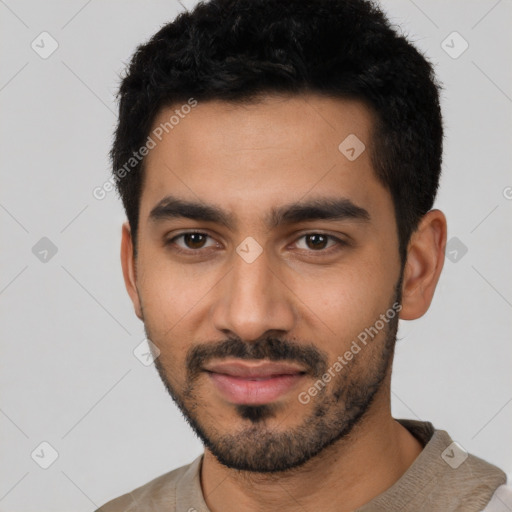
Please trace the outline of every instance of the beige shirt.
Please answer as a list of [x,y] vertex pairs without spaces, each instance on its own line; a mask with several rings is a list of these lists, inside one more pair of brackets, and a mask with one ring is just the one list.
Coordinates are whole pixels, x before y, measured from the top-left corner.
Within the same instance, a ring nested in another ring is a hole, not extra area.
[[[412,420],[396,419],[424,444],[424,449],[398,481],[385,491],[360,508],[355,512],[409,512],[446,512],[450,511],[465,512],[481,512],[493,498],[493,503],[499,507],[504,503],[502,497],[511,492],[509,487],[505,485],[506,474],[495,466],[469,453],[454,443],[446,431],[434,429],[431,423]],[[211,512],[205,503],[200,482],[200,472],[203,453],[191,463],[162,475],[129,493],[108,502],[95,512]],[[512,500],[504,505],[503,511],[512,510]],[[494,493],[499,487],[499,493]]]

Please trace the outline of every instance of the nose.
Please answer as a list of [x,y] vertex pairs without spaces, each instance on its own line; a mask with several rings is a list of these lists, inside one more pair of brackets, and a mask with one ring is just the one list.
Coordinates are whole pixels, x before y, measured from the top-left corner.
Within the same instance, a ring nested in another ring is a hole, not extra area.
[[265,250],[255,260],[249,263],[235,253],[233,257],[233,266],[231,270],[222,281],[222,285],[219,289],[218,299],[212,307],[212,317],[215,328],[228,336],[237,336],[244,340],[256,340],[269,335],[269,332],[282,334],[292,330],[297,317],[292,291],[286,284],[286,278],[281,275],[277,264],[271,264]]

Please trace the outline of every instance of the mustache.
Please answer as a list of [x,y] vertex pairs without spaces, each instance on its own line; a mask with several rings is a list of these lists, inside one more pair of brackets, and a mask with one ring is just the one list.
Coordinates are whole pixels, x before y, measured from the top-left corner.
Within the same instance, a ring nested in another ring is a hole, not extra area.
[[186,357],[186,365],[191,379],[200,374],[207,363],[213,359],[237,358],[244,360],[260,360],[283,361],[300,363],[312,377],[319,378],[328,370],[328,356],[312,344],[298,344],[292,341],[278,339],[274,337],[266,337],[250,342],[244,342],[240,337],[233,337],[220,342],[198,345],[190,348]]

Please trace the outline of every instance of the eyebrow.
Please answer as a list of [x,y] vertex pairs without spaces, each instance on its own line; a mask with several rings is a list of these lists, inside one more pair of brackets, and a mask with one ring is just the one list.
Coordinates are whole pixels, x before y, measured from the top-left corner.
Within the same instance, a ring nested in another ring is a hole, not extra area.
[[[272,209],[265,219],[267,227],[271,229],[284,225],[320,220],[352,220],[369,222],[371,218],[369,212],[346,198],[320,198],[302,202],[298,202],[280,206]],[[198,221],[216,223],[232,230],[237,226],[234,216],[215,205],[180,199],[170,195],[162,199],[150,212],[149,219],[156,222],[176,218],[186,218]]]

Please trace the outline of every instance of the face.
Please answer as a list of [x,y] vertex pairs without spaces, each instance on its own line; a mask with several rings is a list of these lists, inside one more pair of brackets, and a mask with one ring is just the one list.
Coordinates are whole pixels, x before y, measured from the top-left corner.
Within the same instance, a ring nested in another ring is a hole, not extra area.
[[[300,466],[334,442],[343,438],[379,404],[378,397],[390,368],[398,320],[401,272],[395,216],[389,191],[375,178],[370,159],[372,113],[360,102],[312,96],[272,97],[246,107],[219,101],[201,102],[177,123],[147,155],[141,200],[136,260],[124,262],[134,275],[129,289],[137,314],[144,322],[147,336],[161,351],[155,363],[163,383],[205,445],[222,464],[236,469],[264,472],[280,471]],[[161,111],[153,127],[168,121],[177,106]],[[129,230],[124,228],[125,245],[129,246]]]

